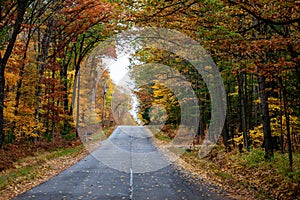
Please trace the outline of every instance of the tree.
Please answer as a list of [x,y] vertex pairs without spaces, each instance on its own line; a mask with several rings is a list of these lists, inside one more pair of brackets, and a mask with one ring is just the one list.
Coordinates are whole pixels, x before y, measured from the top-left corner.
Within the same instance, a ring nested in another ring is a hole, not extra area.
[[[23,21],[26,10],[33,1],[31,0],[16,0],[18,1],[9,2],[1,1],[0,10],[1,8],[1,18],[0,20],[1,24],[8,24],[13,28],[11,37],[3,44],[1,45],[5,45],[4,56],[0,55],[0,147],[2,147],[4,140],[5,135],[4,130],[4,115],[3,117],[4,109],[4,102],[5,94],[4,96],[5,88],[5,74],[4,76],[6,66],[9,58],[12,52]],[[1,26],[1,34],[4,34],[5,31],[7,31],[6,27]],[[13,16],[13,13],[16,13],[16,17],[14,20],[10,21],[12,19],[7,16]]]
[[[77,73],[84,58],[95,46],[100,41],[111,35],[112,31],[115,27],[119,27],[116,13],[121,12],[117,4],[113,4],[105,1],[56,1],[51,0],[47,1],[23,1],[1,2],[1,46],[3,50],[1,53],[1,64],[7,67],[1,67],[3,75],[1,79],[2,89],[2,96],[8,100],[1,99],[2,103],[0,116],[1,118],[1,132],[0,143],[3,143],[4,132],[11,136],[11,142],[17,134],[19,140],[36,139],[44,136],[48,137],[60,131],[63,135],[71,130],[72,120],[70,116],[72,112],[72,107],[70,103],[72,94],[72,90]],[[25,121],[35,122],[35,124],[29,123]],[[5,83],[2,79],[9,81]]]
[[[230,111],[226,119],[228,129],[225,130],[223,141],[226,145],[227,136],[241,133],[244,147],[248,148],[252,141],[253,131],[262,125],[266,151],[266,158],[269,159],[273,154],[273,149],[276,143],[273,137],[276,131],[272,124],[279,112],[270,114],[271,109],[269,104],[270,98],[278,98],[278,90],[283,90],[283,85],[289,89],[281,99],[287,97],[291,115],[299,116],[299,107],[295,100],[299,102],[299,39],[299,13],[295,11],[299,8],[299,3],[292,1],[285,2],[276,0],[270,2],[260,1],[241,1],[237,0],[221,1],[185,1],[177,0],[163,2],[147,1],[132,4],[133,7],[138,6],[145,9],[135,10],[135,23],[152,26],[161,26],[181,31],[197,40],[210,52],[225,80],[231,80],[228,84],[228,98],[230,98]],[[280,77],[284,77],[285,84],[278,83]],[[239,110],[239,117],[236,116],[235,110]],[[261,110],[257,109],[260,104]]]

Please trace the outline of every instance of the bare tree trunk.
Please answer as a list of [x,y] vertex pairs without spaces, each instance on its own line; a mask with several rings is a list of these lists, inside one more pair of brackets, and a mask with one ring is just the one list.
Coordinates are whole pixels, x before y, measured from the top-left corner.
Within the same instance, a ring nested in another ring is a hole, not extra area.
[[228,144],[229,136],[228,131],[229,133],[228,122],[228,118],[225,119],[225,125],[224,123],[225,126],[222,132],[223,138],[223,143],[225,146],[226,147],[230,146]]
[[[44,33],[42,41],[41,39],[40,33],[40,29],[38,29],[38,60],[37,58],[38,63],[37,67],[38,73],[38,77],[39,75],[36,91],[36,95],[37,101],[35,111],[35,116],[37,128],[40,121],[40,117],[41,91],[41,83],[44,76],[45,67],[48,56],[48,55],[50,44],[52,33],[53,24],[53,20],[51,19],[49,19],[49,23],[45,35]],[[39,136],[39,130],[38,130],[36,132]]]
[[288,108],[286,94],[287,96],[286,88],[284,84],[283,86],[283,82],[281,78],[279,80],[282,87],[283,96],[284,112],[284,113],[286,120],[287,137],[288,149],[289,165],[291,173],[293,170],[293,163],[292,146],[291,140],[290,125],[290,120],[289,115],[287,109]]
[[[272,141],[271,129],[270,124],[270,120],[268,104],[268,96],[266,84],[265,79],[266,79],[265,76],[261,75],[259,75],[259,82],[260,94],[261,102],[262,120],[264,136],[264,141],[265,155],[265,159],[269,160],[270,159],[274,156]],[[258,71],[258,75],[260,72],[260,68]]]
[[[64,87],[61,89],[63,92],[63,105],[64,113],[67,114],[68,114],[69,108],[68,90],[68,67],[71,59],[71,55],[68,60],[65,62],[64,63],[62,69],[60,73],[61,77],[60,75],[61,85]],[[68,120],[66,119],[64,119],[64,124],[63,131],[66,132],[70,126]],[[68,52],[66,52],[65,55],[66,58],[68,53]]]
[[200,136],[203,139],[205,135],[205,122],[204,113],[205,115],[204,103],[201,99],[199,102],[200,112],[199,127],[197,135],[196,142],[198,145],[200,142]]
[[229,114],[233,112],[232,107],[232,103],[231,96],[228,94],[231,93],[230,86],[231,88],[230,83],[230,81],[228,81],[227,86],[227,91],[228,89],[227,95],[227,99],[228,111],[229,115],[226,116],[226,123],[228,127],[228,139],[230,139],[230,144],[235,145],[234,141],[234,137],[233,124],[234,120],[230,117],[232,116]]
[[[74,99],[76,95],[74,94],[76,94],[75,91],[76,93],[77,76],[80,69],[80,65],[81,63],[88,51],[88,49],[84,49],[84,47],[85,35],[83,34],[82,40],[80,41],[80,45],[78,50],[76,44],[74,44],[72,50],[74,53],[74,61],[75,71],[74,84],[75,92],[73,89],[72,103],[71,107],[70,105],[69,115],[72,115],[74,106],[75,99]],[[78,51],[80,52],[77,52]]]
[[53,141],[55,134],[55,123],[52,119],[52,132],[51,130],[52,134],[52,141]]
[[[241,83],[243,84],[238,86],[241,87],[241,102],[242,118],[242,124],[243,138],[244,148],[247,149],[249,148],[248,141],[247,125],[246,112],[246,97],[245,95],[246,91],[244,91],[244,85],[246,85],[246,76],[244,71],[243,73],[241,73],[242,78],[240,78],[245,80]],[[246,89],[246,86],[245,87]]]
[[282,90],[280,86],[279,90],[280,88],[279,92],[280,104],[280,140],[281,152],[283,155],[284,151],[284,142],[283,127],[283,119],[282,115],[283,117],[282,106]]
[[242,81],[243,76],[242,78],[239,74],[237,77],[238,81],[238,132],[241,133],[243,129],[242,128],[242,91],[243,79]]
[[[248,149],[248,137],[246,127],[245,105],[244,85],[244,72],[243,72],[238,75],[238,100],[239,124],[239,132],[243,132],[243,147],[246,149]],[[242,146],[241,145],[240,150],[242,150]]]
[[80,102],[80,71],[78,71],[76,79],[77,79],[77,101],[76,116],[76,137],[80,136],[79,135],[78,131],[79,127],[79,115],[80,111],[79,113],[80,105],[79,106]]
[[[257,127],[258,125],[259,119],[258,121],[259,106],[256,104],[254,104],[254,118],[255,120],[253,124],[254,127]],[[254,94],[258,94],[259,92],[257,86],[256,87],[253,83],[253,92]]]

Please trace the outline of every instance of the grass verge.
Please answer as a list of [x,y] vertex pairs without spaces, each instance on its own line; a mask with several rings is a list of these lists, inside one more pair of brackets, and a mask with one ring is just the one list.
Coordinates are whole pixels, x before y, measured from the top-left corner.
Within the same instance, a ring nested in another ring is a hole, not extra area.
[[[287,153],[283,154],[279,152],[274,152],[274,158],[267,162],[264,157],[265,153],[264,149],[260,148],[256,148],[249,151],[239,152],[236,148],[228,152],[222,145],[218,145],[205,157],[200,159],[198,155],[199,151],[196,147],[187,150],[181,157],[180,161],[175,164],[177,164],[190,172],[195,178],[200,177],[226,191],[229,192],[230,196],[236,199],[261,199],[268,200],[266,199],[300,200],[300,152],[293,152],[293,171],[291,172],[289,168],[289,162]],[[165,131],[159,132],[154,136],[163,143],[169,142],[172,135],[172,129],[167,128]]]
[[79,145],[75,147],[63,148],[59,148],[55,150],[51,151],[42,151],[36,152],[33,156],[29,156],[19,160],[15,162],[12,168],[5,170],[0,173],[0,199],[9,199],[16,196],[41,183],[45,181],[54,176],[75,163],[82,158],[87,155],[87,153],[82,145]]
[[264,149],[256,149],[241,153],[237,151],[227,152],[221,147],[216,147],[207,157],[200,159],[198,156],[198,150],[187,152],[181,157],[192,166],[192,171],[198,175],[203,176],[222,188],[230,192],[232,197],[239,199],[299,199],[300,191],[299,182],[300,184],[300,154],[294,154],[294,171],[290,172],[288,168],[288,161],[287,154],[281,154],[276,152],[273,159],[270,161],[264,161]]
[[[9,199],[14,197],[36,186],[54,176],[58,174],[65,169],[71,166],[89,154],[89,149],[78,140],[71,141],[65,140],[58,140],[57,138],[56,143],[44,143],[32,145],[25,144],[21,145],[9,145],[9,149],[0,151],[0,155],[7,158],[0,163],[0,200]],[[108,137],[116,127],[107,127],[102,130],[106,137]],[[97,143],[104,138],[93,138],[92,142]],[[9,165],[5,165],[5,161],[9,161]],[[103,134],[94,134],[98,136]]]
[[171,138],[164,134],[160,132],[159,132],[155,134],[155,137],[158,139],[166,142],[170,142],[171,140]]

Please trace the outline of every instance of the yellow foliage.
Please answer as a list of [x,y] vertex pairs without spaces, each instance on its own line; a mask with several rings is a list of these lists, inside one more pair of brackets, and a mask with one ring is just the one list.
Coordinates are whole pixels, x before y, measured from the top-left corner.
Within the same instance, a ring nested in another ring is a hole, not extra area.
[[264,126],[260,125],[251,130],[249,130],[249,135],[252,142],[252,145],[255,146],[261,146],[263,141],[263,127]]
[[[4,110],[4,116],[8,123],[7,127],[13,128],[13,134],[15,138],[16,141],[19,141],[25,139],[38,137],[40,136],[36,134],[38,133],[36,132],[43,133],[46,131],[41,122],[38,123],[38,126],[36,120],[34,120],[34,116],[32,114],[35,112],[29,107],[23,107],[18,109],[19,113],[22,113],[22,115],[16,115],[14,114],[15,108],[14,106],[5,104],[9,106]],[[5,130],[8,131],[8,129]]]
[[12,85],[16,85],[17,81],[20,79],[19,75],[14,74],[16,73],[6,72],[5,75],[7,85],[12,86]]
[[[284,116],[280,117],[279,115],[277,118],[271,118],[270,122],[272,136],[280,136],[282,131],[282,134],[285,135],[287,131],[286,124],[286,117]],[[249,130],[249,135],[251,142],[252,140],[252,145],[257,146],[261,146],[261,145],[263,141],[263,128],[262,124],[253,129]],[[299,127],[300,122],[298,117],[294,116],[289,116],[290,118],[290,132],[293,133],[299,133],[300,128]],[[234,142],[238,144],[242,144],[243,142],[243,134],[241,133],[240,132],[241,136],[234,138]],[[281,125],[282,123],[282,127],[281,129]]]
[[260,98],[252,101],[255,102],[253,103],[260,104],[261,103],[261,99]]
[[[284,116],[279,116],[276,118],[272,118],[271,121],[271,125],[272,135],[275,136],[280,136],[281,132],[281,123],[282,125],[282,130],[283,134],[285,134],[287,130],[286,121],[286,117]],[[298,117],[296,116],[291,116],[293,115],[289,116],[290,124],[290,131],[291,133],[294,132],[296,133],[299,132],[299,126],[300,122]]]
[[[253,129],[249,130],[249,133],[248,133],[250,141],[251,141],[251,145],[256,146],[261,146],[263,142],[263,130],[262,125],[260,125],[258,126]],[[241,136],[240,136],[236,138],[234,138],[234,142],[237,144],[243,144],[244,136],[243,138],[243,133],[240,133]]]
[[[23,140],[21,139],[34,138],[39,137],[38,132],[40,133],[44,133],[45,132],[45,128],[44,128],[42,123],[41,122],[37,125],[36,121],[31,119],[31,120],[28,119],[28,122],[26,119],[31,117],[25,117],[25,121],[24,119],[22,120],[17,121],[15,125],[14,134],[16,141]],[[24,118],[23,116],[22,118]]]
[[77,70],[71,70],[67,72],[68,76],[68,78],[71,78],[75,77],[75,71]]

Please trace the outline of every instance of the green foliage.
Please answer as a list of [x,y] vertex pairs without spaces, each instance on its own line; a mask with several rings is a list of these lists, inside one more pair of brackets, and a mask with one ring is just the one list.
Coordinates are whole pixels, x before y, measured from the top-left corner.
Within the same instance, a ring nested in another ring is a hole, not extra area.
[[73,126],[67,122],[66,124],[66,121],[64,125],[61,125],[64,127],[59,128],[63,130],[61,134],[61,137],[66,140],[69,141],[75,140],[76,138],[76,132],[73,132],[74,128],[75,127],[71,127]]
[[5,187],[8,183],[7,177],[3,176],[0,176],[0,190]]
[[294,155],[294,172],[289,171],[287,154],[282,154],[275,152],[274,158],[269,161],[265,161],[264,156],[264,150],[260,148],[254,149],[250,151],[240,152],[236,150],[229,152],[225,150],[223,146],[218,146],[204,158],[198,158],[198,149],[193,150],[188,152],[188,151],[183,154],[183,159],[192,166],[191,171],[200,175],[205,174],[205,177],[209,177],[209,180],[220,184],[231,191],[235,191],[234,194],[240,193],[245,190],[245,194],[251,194],[256,199],[287,199],[291,200],[296,199],[299,195],[299,184],[300,154],[296,153]]
[[215,174],[218,176],[219,176],[225,179],[233,179],[233,176],[230,174],[225,172],[219,171],[218,170]]
[[76,133],[69,132],[69,133],[62,135],[62,139],[63,138],[68,141],[71,141],[76,139]]
[[264,157],[265,153],[263,149],[259,148],[253,150],[248,153],[240,154],[238,154],[238,156],[241,156],[237,158],[243,161],[242,163],[246,165],[250,168],[255,168],[265,163],[265,159]]
[[270,161],[266,161],[264,157],[265,153],[263,149],[261,148],[255,148],[255,149],[243,153],[239,153],[231,157],[233,158],[233,159],[238,161],[249,168],[264,170],[269,169],[277,171],[277,172],[285,177],[291,181],[295,182],[300,181],[300,175],[299,177],[300,169],[300,154],[296,153],[293,158],[294,164],[294,171],[292,172],[290,171],[289,164],[288,153],[282,154],[278,152],[275,152],[274,156]]
[[172,141],[171,140],[171,138],[163,133],[161,132],[159,132],[155,134],[155,137],[160,140],[168,142]]
[[5,26],[7,27],[1,27],[0,36],[0,50],[3,50],[4,49],[4,45],[9,39],[9,34],[11,30],[11,27],[9,26]]
[[22,167],[13,172],[6,175],[4,175],[0,176],[0,190],[6,187],[9,182],[11,182],[20,177],[22,177],[23,180],[33,179],[35,176],[35,172],[33,172],[33,167],[29,166],[30,167]]

